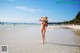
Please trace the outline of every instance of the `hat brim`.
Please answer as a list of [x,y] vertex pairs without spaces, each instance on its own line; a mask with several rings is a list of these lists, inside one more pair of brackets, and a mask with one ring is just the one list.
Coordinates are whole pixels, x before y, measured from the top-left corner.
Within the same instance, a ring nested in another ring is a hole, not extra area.
[[46,21],[48,21],[48,19],[44,17],[42,17],[41,20]]

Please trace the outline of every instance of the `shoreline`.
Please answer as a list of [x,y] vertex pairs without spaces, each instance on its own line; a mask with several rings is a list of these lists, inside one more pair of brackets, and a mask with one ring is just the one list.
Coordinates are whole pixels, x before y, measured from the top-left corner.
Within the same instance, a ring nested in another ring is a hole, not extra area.
[[[66,28],[78,29],[80,30],[80,25],[48,25],[48,29],[60,28],[64,27],[62,28],[68,27]],[[15,26],[30,26],[28,25],[32,26],[31,25],[37,26],[41,24],[14,24],[16,25],[12,24],[3,24],[5,25],[0,24],[0,26],[8,26],[6,25]]]

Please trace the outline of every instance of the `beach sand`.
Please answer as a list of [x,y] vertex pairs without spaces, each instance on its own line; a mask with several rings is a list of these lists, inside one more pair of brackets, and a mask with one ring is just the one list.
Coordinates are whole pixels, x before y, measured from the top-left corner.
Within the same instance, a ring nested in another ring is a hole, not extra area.
[[[30,25],[14,25],[16,26],[10,25],[2,25],[4,26],[0,25],[0,45],[8,45],[8,52],[6,53],[80,53],[80,36],[76,36],[76,34],[72,31],[69,29],[65,29],[58,26],[57,27],[55,26],[48,27],[47,31],[46,32],[46,39],[45,44],[42,44],[41,35],[40,26]],[[1,51],[0,49],[0,53],[3,53]]]

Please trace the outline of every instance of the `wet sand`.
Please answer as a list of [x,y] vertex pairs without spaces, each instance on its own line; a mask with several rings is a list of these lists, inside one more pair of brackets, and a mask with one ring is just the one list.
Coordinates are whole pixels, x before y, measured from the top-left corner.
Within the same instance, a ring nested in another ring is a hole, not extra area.
[[[80,53],[80,36],[76,36],[78,35],[76,34],[70,29],[66,29],[59,27],[61,28],[58,27],[57,29],[56,27],[52,28],[48,28],[46,32],[46,40],[45,44],[42,44],[41,38],[40,27],[40,26],[25,25],[17,25],[15,26],[11,25],[7,25],[1,26],[0,24],[0,45],[8,45],[8,53]],[[0,51],[1,53],[1,49]]]
[[78,29],[70,29],[76,34],[74,35],[80,36],[80,30]]

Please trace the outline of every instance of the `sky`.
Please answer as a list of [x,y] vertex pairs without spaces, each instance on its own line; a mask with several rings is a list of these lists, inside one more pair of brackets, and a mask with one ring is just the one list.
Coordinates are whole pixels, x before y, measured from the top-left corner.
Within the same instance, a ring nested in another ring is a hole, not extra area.
[[43,16],[47,16],[50,23],[51,22],[59,22],[68,21],[74,19],[77,14],[80,10],[80,1],[78,0],[0,0],[0,22],[21,22],[25,23],[23,22],[30,23],[39,23],[39,19]]

